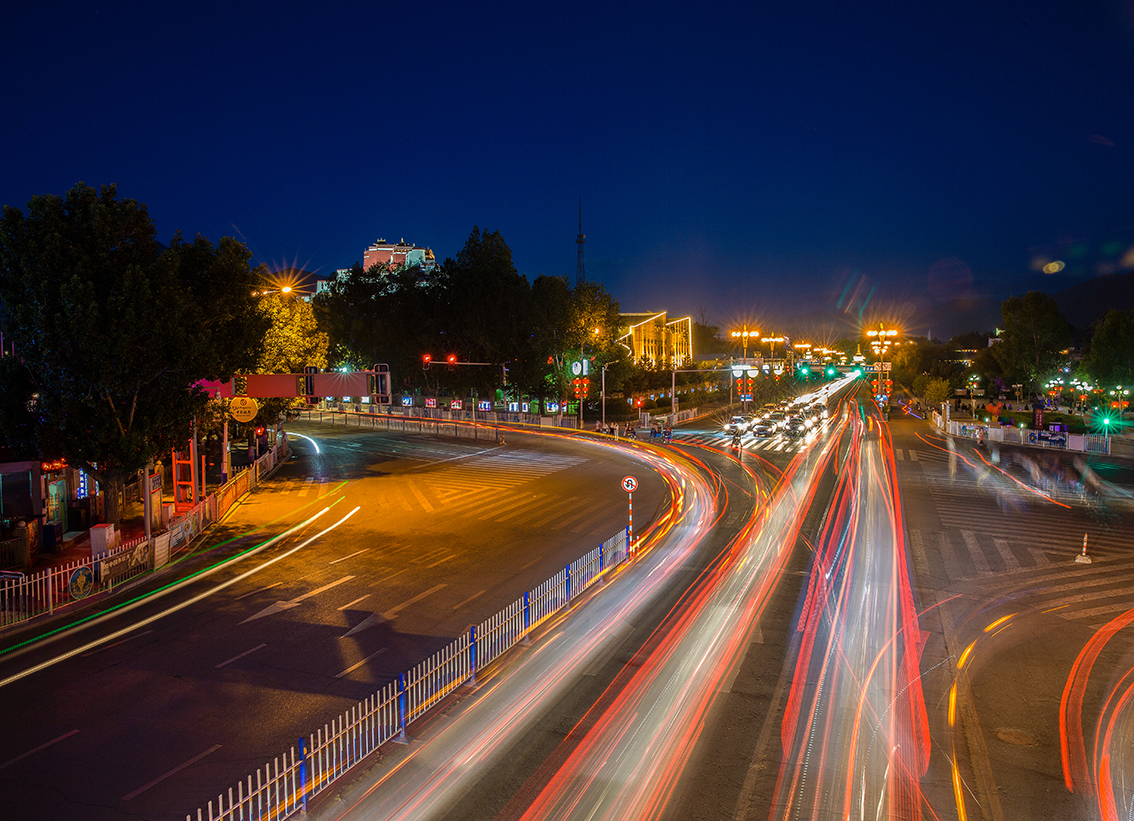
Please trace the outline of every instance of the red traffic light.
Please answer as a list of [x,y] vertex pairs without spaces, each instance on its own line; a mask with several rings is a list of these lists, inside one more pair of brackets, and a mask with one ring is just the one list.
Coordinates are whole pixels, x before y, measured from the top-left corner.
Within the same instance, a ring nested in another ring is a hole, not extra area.
[[452,365],[457,363],[457,358],[456,354],[449,354],[447,358],[448,364]]
[[423,364],[428,367],[432,360],[431,354],[423,354]]
[[264,427],[260,426],[255,429],[255,435],[258,437],[262,437],[266,431]]

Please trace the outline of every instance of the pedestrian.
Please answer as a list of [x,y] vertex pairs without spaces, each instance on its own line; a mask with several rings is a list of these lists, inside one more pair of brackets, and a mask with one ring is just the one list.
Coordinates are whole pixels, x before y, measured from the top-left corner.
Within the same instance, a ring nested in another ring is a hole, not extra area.
[[602,420],[596,420],[595,427],[595,432],[601,434],[603,430]]

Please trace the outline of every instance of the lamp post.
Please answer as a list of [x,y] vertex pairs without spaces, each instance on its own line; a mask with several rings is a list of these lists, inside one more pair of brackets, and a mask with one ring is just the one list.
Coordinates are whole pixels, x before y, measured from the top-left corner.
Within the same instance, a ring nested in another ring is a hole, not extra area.
[[771,355],[770,360],[774,368],[775,362],[774,349],[776,343],[783,343],[786,339],[782,336],[761,337],[761,343],[771,343]]
[[735,330],[730,333],[732,338],[742,340],[743,350],[743,357],[747,365],[747,351],[749,338],[755,339],[759,337],[759,330],[749,330],[746,325],[743,325],[741,330]]

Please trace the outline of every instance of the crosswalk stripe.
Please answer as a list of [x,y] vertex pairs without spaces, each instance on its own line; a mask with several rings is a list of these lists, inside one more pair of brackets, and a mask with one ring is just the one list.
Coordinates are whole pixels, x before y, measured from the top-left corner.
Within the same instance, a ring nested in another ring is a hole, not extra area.
[[966,547],[973,561],[973,563],[979,573],[988,573],[991,569],[985,556],[976,538],[976,534],[968,530],[962,530],[961,534]]
[[919,461],[919,456],[918,451],[911,448],[909,452],[910,461]]
[[1010,571],[1020,569],[1020,563],[1006,541],[1002,539],[994,539],[994,544],[998,551],[1006,567]]

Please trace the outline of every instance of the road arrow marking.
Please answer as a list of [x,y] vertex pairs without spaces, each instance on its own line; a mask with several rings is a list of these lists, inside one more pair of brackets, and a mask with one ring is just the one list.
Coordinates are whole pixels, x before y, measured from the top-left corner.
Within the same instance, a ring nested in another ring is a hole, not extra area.
[[354,576],[350,575],[288,601],[278,601],[272,605],[270,605],[258,613],[246,619],[239,624],[241,624],[296,607],[304,600],[325,591],[354,578]]

